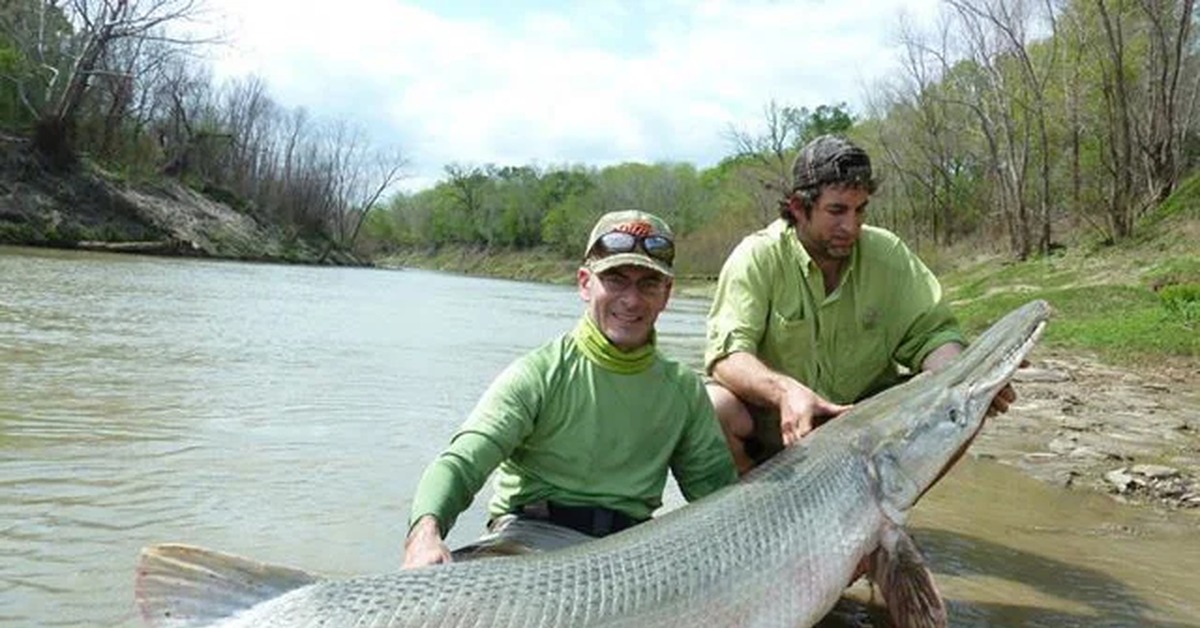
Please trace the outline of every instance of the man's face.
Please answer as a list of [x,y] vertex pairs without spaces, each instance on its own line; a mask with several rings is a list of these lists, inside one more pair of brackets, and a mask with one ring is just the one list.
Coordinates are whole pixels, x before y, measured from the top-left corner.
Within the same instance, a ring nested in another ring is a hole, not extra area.
[[578,282],[581,298],[588,303],[588,310],[596,325],[614,345],[624,351],[637,349],[649,342],[650,335],[658,316],[666,306],[672,286],[671,279],[653,270],[638,266],[626,265],[607,270],[597,274],[586,268],[581,268],[578,273]]
[[825,187],[818,196],[809,215],[795,202],[790,210],[796,220],[796,228],[802,243],[811,256],[818,261],[840,260],[848,258],[860,234],[870,194],[867,190],[859,187],[833,185]]

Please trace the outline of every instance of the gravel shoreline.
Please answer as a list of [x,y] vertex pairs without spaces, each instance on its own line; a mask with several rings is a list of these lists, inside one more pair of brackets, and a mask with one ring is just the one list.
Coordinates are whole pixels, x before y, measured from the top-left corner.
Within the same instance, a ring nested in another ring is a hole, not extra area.
[[1066,488],[1101,492],[1128,504],[1200,511],[1200,477],[1200,366],[1162,368],[1155,372],[1138,372],[1112,367],[1085,356],[1047,351],[1035,352],[1028,367],[1019,370],[1012,381],[1019,397],[1008,413],[989,420],[971,447],[971,454],[1018,467],[1035,478]]

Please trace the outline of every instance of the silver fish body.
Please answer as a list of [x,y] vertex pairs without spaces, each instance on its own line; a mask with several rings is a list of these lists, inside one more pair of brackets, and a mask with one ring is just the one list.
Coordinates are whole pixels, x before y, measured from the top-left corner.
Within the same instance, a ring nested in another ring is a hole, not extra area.
[[1034,301],[1013,312],[987,331],[948,367],[936,374],[925,374],[862,403],[748,474],[741,482],[642,525],[608,537],[554,552],[464,562],[344,579],[329,579],[180,544],[146,547],[138,567],[137,600],[147,623],[157,626],[385,626],[389,627],[570,626],[804,626],[816,623],[832,608],[861,565],[869,563],[897,625],[946,625],[945,610],[913,545],[900,528],[906,513],[980,428],[993,395],[1006,383],[1040,335],[1049,311],[1045,302]]

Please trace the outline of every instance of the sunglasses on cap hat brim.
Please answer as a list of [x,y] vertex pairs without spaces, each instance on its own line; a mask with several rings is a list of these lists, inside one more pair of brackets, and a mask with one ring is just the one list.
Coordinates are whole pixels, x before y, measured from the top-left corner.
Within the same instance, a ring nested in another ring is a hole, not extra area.
[[593,247],[592,254],[607,255],[634,252],[639,246],[650,257],[669,265],[673,263],[675,251],[673,240],[663,235],[654,235],[640,236],[621,231],[612,231],[599,237]]

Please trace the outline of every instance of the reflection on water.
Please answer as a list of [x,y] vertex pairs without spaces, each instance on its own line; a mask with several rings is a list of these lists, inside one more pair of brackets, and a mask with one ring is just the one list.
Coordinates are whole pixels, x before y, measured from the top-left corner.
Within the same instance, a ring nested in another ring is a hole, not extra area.
[[[1106,627],[1146,626],[1172,628],[1200,625],[1200,580],[1192,576],[1200,567],[1200,519],[1192,513],[1132,509],[1097,494],[1067,492],[1033,480],[996,462],[964,460],[920,501],[908,527],[921,549],[948,604],[951,626]],[[863,581],[854,586],[822,628],[887,626],[886,613]]]
[[977,462],[957,468],[923,500],[911,522],[945,593],[953,602],[951,608],[957,626],[1200,626],[1200,579],[1194,576],[1200,569],[1200,520],[1191,513],[1169,513],[1127,508],[1102,495],[1069,492],[1030,480],[1017,471],[995,463]]
[[[582,308],[574,289],[411,271],[310,268],[0,248],[0,626],[137,625],[131,609],[133,568],[138,550],[148,543],[178,540],[335,575],[389,571],[398,566],[409,498],[420,473],[498,371],[518,354],[572,327]],[[1188,625],[1200,609],[1198,540],[1194,519],[1138,513],[1108,501],[1053,490],[995,465],[973,464],[959,468],[920,505],[913,524],[959,621],[966,625]],[[705,302],[674,300],[660,323],[662,349],[698,368]],[[467,543],[481,530],[483,499],[478,499],[450,536],[452,544]]]

